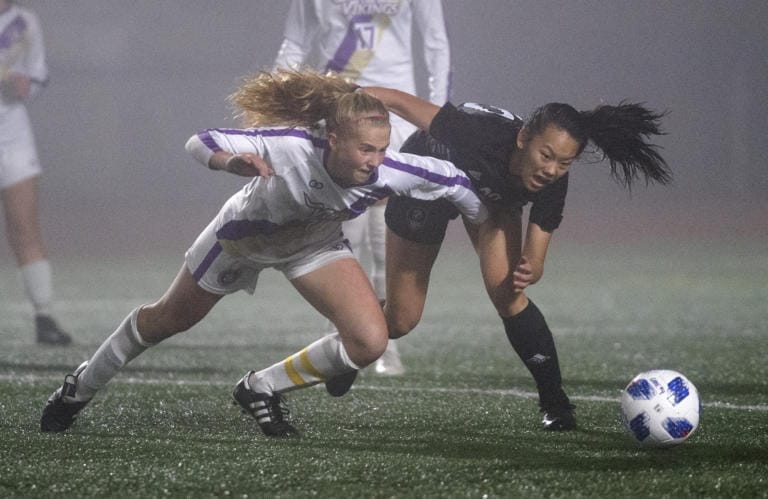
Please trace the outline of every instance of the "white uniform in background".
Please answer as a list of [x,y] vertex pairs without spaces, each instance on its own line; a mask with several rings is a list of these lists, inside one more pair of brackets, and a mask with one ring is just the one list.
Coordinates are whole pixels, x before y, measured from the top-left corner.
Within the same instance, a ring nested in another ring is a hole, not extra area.
[[[428,74],[429,101],[441,106],[449,99],[450,85],[450,49],[444,21],[441,0],[292,0],[285,27],[284,38],[275,62],[276,67],[293,67],[309,66],[320,71],[335,71],[362,86],[385,86],[416,95],[412,38],[414,30],[418,32],[423,42],[424,60]],[[345,235],[358,255],[367,247],[371,257],[370,279],[380,300],[385,300],[385,239],[384,204],[379,204],[362,216],[344,224]],[[404,370],[394,343],[390,342],[387,352],[376,362],[375,371],[383,374],[401,374]],[[392,131],[390,148],[398,151],[407,137],[416,130],[414,126],[397,116],[391,115]]]
[[[48,77],[42,33],[38,19],[32,11],[13,5],[0,15],[0,83],[10,71],[27,75],[31,81],[31,95],[36,95],[45,84]],[[41,169],[37,154],[31,125],[24,101],[6,99],[0,91],[0,190],[41,173]]]
[[468,178],[451,163],[433,158],[389,151],[366,185],[343,188],[334,182],[322,164],[328,147],[325,128],[210,129],[193,136],[187,141],[186,150],[205,166],[213,154],[221,150],[233,153],[257,153],[276,171],[273,177],[256,177],[228,200],[213,221],[201,234],[186,255],[187,265],[200,286],[213,293],[228,294],[242,289],[253,293],[260,270],[273,266],[292,279],[313,271],[334,260],[354,257],[344,242],[341,229],[342,221],[359,215],[376,202],[390,195],[397,195],[428,199],[447,198],[470,222],[479,223],[487,219],[487,210],[474,191]]
[[[450,49],[443,16],[442,2],[437,0],[292,0],[287,19],[283,41],[275,62],[276,67],[298,67],[306,65],[320,71],[334,71],[362,86],[385,86],[416,95],[412,37],[415,29],[423,40],[425,66],[428,72],[429,100],[438,105],[444,104],[449,98],[450,68]],[[416,128],[398,117],[393,116],[392,148],[397,149]]]

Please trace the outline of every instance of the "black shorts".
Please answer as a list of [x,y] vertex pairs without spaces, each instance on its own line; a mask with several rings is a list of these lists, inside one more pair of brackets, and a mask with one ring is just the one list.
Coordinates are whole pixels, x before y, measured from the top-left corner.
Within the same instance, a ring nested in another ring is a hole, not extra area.
[[[459,211],[455,206],[445,199],[440,199],[428,201],[399,196],[393,196],[388,199],[385,214],[385,221],[390,230],[400,237],[410,241],[426,244],[439,244],[443,241],[449,221],[458,217]],[[403,152],[434,157],[440,159],[449,159],[447,148],[430,137],[424,131],[417,131],[408,138],[399,151]]]
[[395,196],[388,199],[385,214],[385,220],[388,228],[401,238],[418,243],[429,244],[439,244],[443,241],[449,221],[456,218],[459,214],[454,205],[444,199],[428,201],[399,196]]

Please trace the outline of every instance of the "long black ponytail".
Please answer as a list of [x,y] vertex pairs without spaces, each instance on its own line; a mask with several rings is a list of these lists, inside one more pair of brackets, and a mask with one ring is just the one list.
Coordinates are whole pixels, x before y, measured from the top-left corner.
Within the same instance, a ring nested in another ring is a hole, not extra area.
[[642,104],[621,102],[618,106],[602,105],[590,111],[578,111],[568,104],[556,103],[549,103],[537,109],[526,124],[526,128],[533,134],[541,133],[550,123],[568,132],[579,144],[579,155],[590,141],[600,150],[604,158],[608,159],[612,176],[622,185],[631,189],[633,182],[642,176],[647,184],[652,181],[661,184],[668,184],[672,179],[672,173],[665,161],[658,151],[659,147],[647,141],[650,137],[664,135],[660,127],[660,122],[665,113],[656,113],[647,109]]

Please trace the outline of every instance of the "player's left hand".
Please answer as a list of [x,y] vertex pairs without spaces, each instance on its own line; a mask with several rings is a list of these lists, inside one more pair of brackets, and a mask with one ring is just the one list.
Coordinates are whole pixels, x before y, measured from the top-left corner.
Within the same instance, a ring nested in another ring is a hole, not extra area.
[[261,177],[269,177],[274,175],[275,173],[271,166],[259,155],[251,153],[234,154],[226,161],[225,168],[228,172],[238,175],[248,177],[260,176]]
[[513,273],[513,287],[515,291],[520,292],[526,289],[529,285],[533,283],[533,267],[530,261],[526,256],[522,256],[518,264]]

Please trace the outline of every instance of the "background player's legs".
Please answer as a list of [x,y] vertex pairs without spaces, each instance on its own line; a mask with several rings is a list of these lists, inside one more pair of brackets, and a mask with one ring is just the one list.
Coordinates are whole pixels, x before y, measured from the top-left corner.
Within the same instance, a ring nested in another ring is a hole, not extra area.
[[[373,205],[368,211],[368,230],[367,230],[371,262],[370,278],[377,296],[382,306],[386,301],[386,225],[385,221],[386,201]],[[390,340],[384,353],[375,363],[374,372],[381,375],[396,376],[404,374],[405,370],[395,341]]]
[[54,345],[65,345],[71,343],[71,338],[60,329],[49,313],[53,294],[52,273],[43,242],[38,214],[38,176],[33,176],[7,187],[1,191],[3,208],[5,216],[8,242],[16,258],[24,290],[34,309],[38,343]]
[[[344,234],[355,254],[359,258],[370,257],[370,269],[369,278],[379,300],[383,304],[386,299],[386,228],[384,213],[386,209],[386,201],[381,201],[371,207],[361,215],[354,219],[344,222],[343,227]],[[396,376],[404,373],[405,369],[402,363],[395,342],[390,341],[384,354],[375,362],[374,371],[379,374]],[[329,328],[333,330],[332,323]]]
[[377,297],[383,302],[386,298],[386,226],[385,219],[386,201],[375,204],[367,210],[368,217],[367,232],[368,248],[370,253],[371,261],[370,279]]

